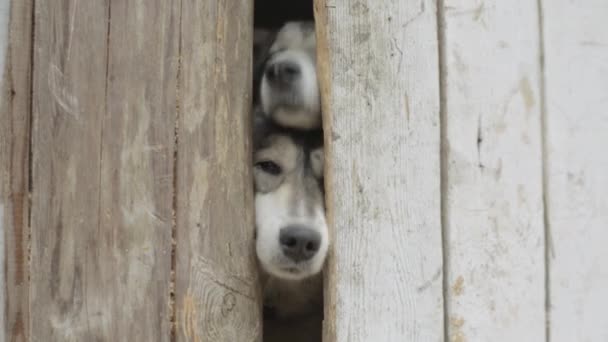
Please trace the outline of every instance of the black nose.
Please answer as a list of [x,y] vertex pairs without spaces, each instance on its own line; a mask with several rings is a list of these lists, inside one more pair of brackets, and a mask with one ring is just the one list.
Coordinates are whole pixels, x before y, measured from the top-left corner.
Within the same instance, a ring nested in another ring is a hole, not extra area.
[[301,225],[291,225],[281,229],[279,236],[279,241],[284,254],[289,258],[296,262],[309,260],[316,254],[320,247],[321,241],[321,235],[316,231]]
[[282,83],[287,84],[294,81],[300,74],[300,67],[295,63],[286,61],[269,64],[266,70],[266,76],[272,83],[277,81]]

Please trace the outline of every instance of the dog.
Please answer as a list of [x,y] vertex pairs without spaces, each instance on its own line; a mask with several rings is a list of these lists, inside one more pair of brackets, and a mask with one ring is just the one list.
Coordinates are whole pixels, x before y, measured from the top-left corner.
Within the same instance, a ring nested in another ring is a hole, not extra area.
[[323,135],[315,63],[315,43],[313,22],[289,22],[276,32],[256,29],[254,36],[254,59],[253,168],[255,191],[256,231],[256,251],[264,294],[264,342],[282,341],[301,342],[321,341],[321,330],[323,315],[322,272],[329,245],[329,237],[325,215],[323,175]]
[[281,126],[303,130],[311,130],[318,129],[321,125],[321,111],[320,94],[317,77],[316,66],[316,38],[313,22],[303,21],[293,21],[285,24],[277,33],[264,35],[262,31],[258,31],[259,36],[254,38],[273,42],[268,45],[261,44],[257,52],[259,60],[254,71],[255,93],[259,93],[259,97],[263,112],[270,116],[275,122]]
[[291,331],[306,331],[303,341],[320,341],[323,308],[322,289],[322,272],[329,246],[329,235],[325,216],[323,174],[323,135],[321,130],[301,131],[283,127],[276,124],[269,117],[258,112],[254,121],[253,156],[253,169],[255,192],[256,240],[256,252],[259,264],[264,298],[264,342],[281,341],[288,335],[291,341],[298,341],[297,337],[287,334]]

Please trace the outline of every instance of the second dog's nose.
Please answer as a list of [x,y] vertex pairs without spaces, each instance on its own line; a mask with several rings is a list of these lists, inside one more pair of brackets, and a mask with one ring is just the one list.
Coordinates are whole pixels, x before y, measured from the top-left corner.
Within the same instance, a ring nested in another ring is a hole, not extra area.
[[295,262],[310,260],[319,250],[321,242],[321,235],[316,231],[304,226],[296,225],[293,225],[282,228],[279,234],[279,242],[284,254]]
[[279,62],[268,65],[266,70],[266,74],[267,78],[271,81],[276,81],[287,84],[295,80],[299,76],[300,72],[300,67],[295,63],[287,61],[282,61],[284,62]]

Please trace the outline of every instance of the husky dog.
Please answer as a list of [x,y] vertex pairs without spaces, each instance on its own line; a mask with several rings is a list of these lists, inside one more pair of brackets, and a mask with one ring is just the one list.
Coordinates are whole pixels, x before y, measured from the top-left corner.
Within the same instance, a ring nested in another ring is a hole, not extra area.
[[259,52],[265,56],[258,71],[260,98],[263,111],[272,117],[274,121],[282,126],[304,130],[320,128],[321,124],[321,110],[319,90],[316,71],[316,40],[313,22],[292,21],[285,24],[273,37],[273,42],[265,52]]
[[[325,219],[323,177],[323,135],[320,126],[320,116],[318,92],[314,62],[314,34],[312,23],[287,23],[278,33],[256,29],[254,36],[254,97],[253,150],[256,221],[256,250],[264,293],[264,342],[271,342],[301,342],[321,341],[321,329],[323,313],[322,284],[322,271],[329,244],[327,224]],[[290,68],[291,62],[299,72],[285,76],[285,67]],[[312,46],[308,47],[312,35]]]
[[309,131],[300,131],[282,127],[258,113],[254,123],[254,167],[256,222],[256,252],[262,268],[269,278],[275,278],[290,284],[303,283],[319,275],[323,267],[329,244],[328,231],[325,217],[323,177],[323,138],[321,130]]
[[[320,341],[320,330],[322,319],[322,272],[329,245],[329,239],[324,207],[323,170],[323,138],[321,130],[301,131],[278,126],[268,117],[258,112],[255,116],[253,146],[256,223],[256,251],[261,270],[262,285],[264,290],[265,342],[282,341],[287,336],[294,342],[301,338],[305,341]],[[293,330],[306,333],[304,337],[293,336]]]

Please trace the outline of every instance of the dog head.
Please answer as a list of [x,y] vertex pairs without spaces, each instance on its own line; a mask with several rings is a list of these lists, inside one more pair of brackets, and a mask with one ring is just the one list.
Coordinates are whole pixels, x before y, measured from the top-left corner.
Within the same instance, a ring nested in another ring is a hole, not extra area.
[[306,130],[320,128],[321,121],[320,97],[316,69],[316,42],[313,22],[288,22],[277,33],[264,59],[260,84],[260,100],[264,112],[271,116],[273,120],[282,126]]
[[263,270],[269,274],[280,279],[301,280],[317,274],[322,270],[329,245],[329,235],[325,217],[323,179],[323,139],[321,130],[303,132],[278,126],[264,116],[256,115],[254,126],[254,153],[253,158],[254,166],[256,225],[256,252]]

